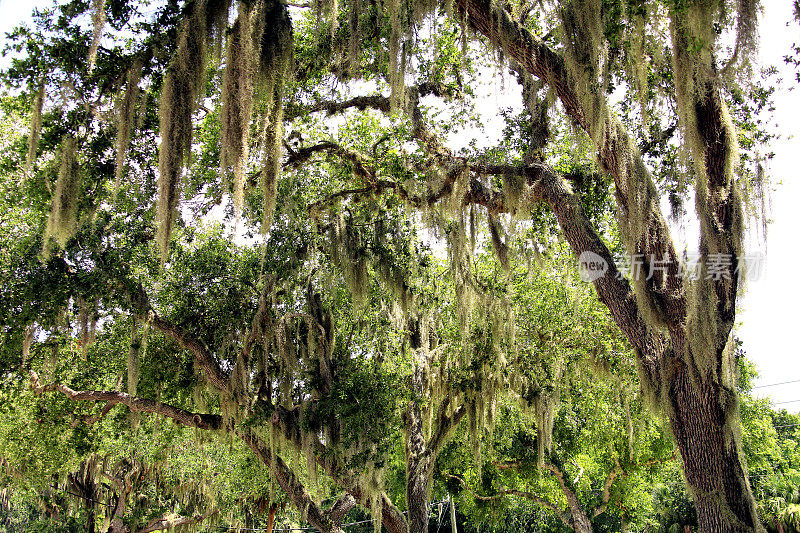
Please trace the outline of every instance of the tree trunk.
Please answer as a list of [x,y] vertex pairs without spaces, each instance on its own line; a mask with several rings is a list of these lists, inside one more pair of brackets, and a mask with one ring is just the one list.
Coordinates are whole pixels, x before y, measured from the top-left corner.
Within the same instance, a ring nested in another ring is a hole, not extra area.
[[407,479],[406,494],[408,510],[408,521],[409,533],[428,533],[428,527],[429,516],[428,507],[428,488],[430,477],[427,461],[412,463],[414,462],[407,462]]
[[93,502],[87,500],[85,503],[87,515],[87,533],[95,533],[96,529],[96,516],[95,507]]
[[273,503],[269,507],[268,521],[266,533],[272,533],[273,531],[277,506],[277,504]]
[[572,524],[573,528],[576,533],[592,533],[593,531],[591,523],[589,518],[583,507],[578,500],[576,494],[570,491],[567,495],[567,498],[572,516]]
[[451,495],[449,505],[450,511],[451,533],[458,533],[457,529],[457,525],[456,512],[455,503]]
[[406,498],[408,510],[408,533],[428,533],[428,488],[430,477],[431,463],[423,433],[421,410],[417,402],[412,401],[409,405],[405,414],[406,432]]
[[722,390],[718,384],[693,380],[688,367],[682,366],[676,371],[676,376],[668,391],[670,404],[667,409],[672,430],[683,461],[687,485],[692,495],[697,513],[700,532],[737,533],[764,531],[758,519],[755,504],[741,458],[739,438],[733,426],[735,415],[734,408],[726,397],[732,393]]

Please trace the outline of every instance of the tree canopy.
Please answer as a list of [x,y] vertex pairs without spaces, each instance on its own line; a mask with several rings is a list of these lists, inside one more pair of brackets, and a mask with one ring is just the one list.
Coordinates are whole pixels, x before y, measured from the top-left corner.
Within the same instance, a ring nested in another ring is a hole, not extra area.
[[[744,397],[752,373],[733,335],[737,302],[749,264],[742,237],[748,224],[763,219],[767,186],[757,153],[771,137],[761,115],[771,99],[750,61],[757,46],[757,0],[570,0],[562,2],[283,0],[71,0],[35,14],[35,24],[9,34],[11,65],[4,72],[0,313],[3,410],[0,485],[6,523],[121,532],[185,528],[276,527],[276,518],[334,533],[366,516],[390,533],[428,531],[432,499],[454,502],[449,526],[523,527],[580,531],[691,527],[717,532],[746,532],[797,525],[795,418]],[[698,243],[677,244],[669,220],[697,224]],[[489,118],[503,126],[486,132]]]

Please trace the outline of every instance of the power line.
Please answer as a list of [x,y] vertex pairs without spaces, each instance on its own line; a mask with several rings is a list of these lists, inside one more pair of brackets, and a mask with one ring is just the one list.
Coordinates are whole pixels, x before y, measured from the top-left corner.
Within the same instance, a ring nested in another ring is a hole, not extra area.
[[775,402],[774,405],[778,405],[791,403],[795,403],[800,402],[800,399],[796,399],[796,400],[785,401],[779,402]]
[[[264,532],[268,530],[265,528],[245,528],[225,526],[217,526],[217,529],[221,531],[244,532]],[[273,528],[272,531],[275,532],[310,531],[318,531],[317,528],[311,527],[292,527],[288,528]],[[374,519],[369,519],[339,525],[342,528],[352,526],[361,525],[374,522]],[[449,502],[446,500],[435,502],[428,503],[429,508]],[[406,514],[408,511],[402,511],[401,514]]]
[[800,379],[796,379],[798,380],[794,380],[788,381],[775,383],[762,385],[751,387],[751,389],[756,389],[769,387],[787,384],[796,383],[800,383]]

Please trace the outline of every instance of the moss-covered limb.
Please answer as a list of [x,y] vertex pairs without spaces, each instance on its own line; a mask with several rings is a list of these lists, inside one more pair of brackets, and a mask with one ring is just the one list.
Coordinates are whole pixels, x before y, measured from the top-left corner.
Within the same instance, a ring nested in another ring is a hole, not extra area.
[[287,106],[285,113],[285,118],[290,120],[310,113],[321,112],[325,112],[330,115],[339,114],[351,109],[365,110],[366,109],[374,109],[386,113],[390,113],[389,98],[379,95],[373,96],[358,96],[340,102],[326,100],[320,101],[308,106]]
[[700,224],[700,251],[706,267],[712,257],[724,256],[731,259],[725,266],[725,272],[706,281],[706,271],[691,289],[691,306],[687,323],[687,335],[698,366],[704,374],[711,373],[714,379],[720,379],[724,376],[715,369],[724,356],[734,322],[739,281],[738,263],[742,255],[743,219],[741,196],[736,180],[736,167],[738,163],[738,150],[737,135],[726,106],[710,51],[706,50],[693,51],[686,45],[693,39],[691,13],[679,12],[672,13],[671,24],[676,90],[681,124],[694,165],[696,209]]
[[218,513],[218,510],[212,510],[211,512],[194,516],[166,516],[153,519],[142,529],[135,529],[136,533],[151,533],[156,531],[171,530],[177,528],[193,526],[199,524]]
[[[613,318],[637,350],[644,370],[656,383],[660,382],[658,356],[665,351],[667,340],[663,335],[647,327],[629,282],[621,276],[612,254],[588,219],[583,215],[580,199],[571,192],[564,179],[546,164],[532,164],[521,168],[520,172],[524,173],[527,186],[526,201],[544,201],[553,210],[563,234],[577,256],[588,250],[604,260],[608,268],[605,275],[593,281],[599,297],[611,312]],[[463,201],[467,203],[476,203],[496,212],[506,212],[502,191],[492,189],[473,177]],[[478,165],[475,170],[482,171],[485,167]]]
[[454,158],[449,149],[440,141],[440,137],[436,135],[429,129],[424,121],[421,109],[420,110],[419,101],[422,95],[418,87],[412,87],[407,90],[407,102],[406,111],[411,120],[412,126],[412,136],[418,140],[429,155],[435,159],[444,169],[453,166]]
[[421,198],[417,196],[409,194],[403,185],[399,183],[389,180],[377,179],[371,183],[363,187],[338,191],[327,196],[323,199],[308,205],[309,212],[317,211],[324,206],[332,204],[336,200],[340,198],[370,194],[374,194],[379,195],[389,191],[393,191],[403,200],[408,202],[415,207],[421,207],[423,202]]
[[593,281],[599,298],[609,309],[612,317],[636,350],[640,361],[640,366],[647,376],[656,383],[660,383],[660,358],[667,348],[668,341],[661,333],[648,327],[639,310],[639,306],[629,282],[621,275],[609,249],[599,236],[589,220],[584,216],[579,199],[572,193],[562,179],[544,164],[533,167],[539,170],[536,180],[532,185],[531,197],[546,202],[552,210],[567,241],[577,255],[587,251],[592,252],[605,261],[608,269],[604,275]]
[[590,134],[598,149],[599,159],[604,169],[612,175],[615,181],[622,225],[630,250],[642,254],[647,262],[653,257],[658,260],[667,259],[670,267],[657,271],[649,280],[643,279],[635,288],[649,322],[679,324],[685,320],[686,312],[684,288],[679,277],[681,261],[673,246],[668,228],[660,212],[657,192],[637,148],[624,128],[611,114],[601,95],[593,93],[584,99],[578,91],[579,85],[569,73],[564,59],[512,19],[508,13],[497,4],[488,0],[457,0],[459,12],[466,13],[470,25],[488,39],[527,72],[548,84],[558,97],[570,119]]
[[127,528],[124,523],[123,519],[127,508],[127,504],[128,494],[132,491],[132,486],[128,483],[126,483],[124,478],[112,477],[105,476],[111,481],[117,492],[117,498],[110,519],[109,533],[127,533]]
[[113,406],[123,404],[133,411],[157,414],[170,418],[183,425],[205,430],[213,430],[222,428],[222,419],[219,415],[200,413],[194,413],[163,403],[115,391],[76,391],[63,384],[53,383],[42,385],[36,372],[31,371],[31,386],[34,393],[38,395],[51,392],[59,392],[73,401],[98,402],[105,402]]
[[[314,458],[318,467],[322,469],[339,486],[353,496],[358,504],[367,508],[371,508],[373,502],[369,501],[369,491],[351,475],[335,454],[330,452],[325,445],[314,438],[311,444]],[[283,439],[298,450],[303,448],[303,430],[300,417],[300,407],[289,408],[279,405],[275,406],[259,398],[253,409],[269,414],[271,422],[280,433]],[[387,531],[391,533],[407,533],[407,523],[403,515],[385,494],[380,494],[382,508],[380,513],[382,522]],[[303,408],[308,415],[317,406],[312,402],[306,404]]]
[[[311,113],[324,112],[330,115],[339,114],[351,109],[365,110],[372,109],[386,113],[390,113],[390,98],[382,95],[374,95],[372,96],[357,96],[343,101],[321,100],[310,105],[298,106],[287,106],[285,113],[285,118],[290,120]],[[458,97],[458,92],[451,86],[437,82],[423,82],[418,85],[407,87],[405,92],[416,91],[420,97],[431,95],[446,99]]]
[[427,447],[435,458],[449,438],[454,430],[467,413],[467,407],[463,404],[451,409],[448,404],[452,401],[449,394],[441,403],[437,410],[436,419],[434,423],[434,430],[428,440]]
[[345,516],[351,509],[357,505],[355,498],[349,493],[345,493],[334,502],[329,509],[325,511],[328,517],[338,526],[340,526]]
[[310,524],[323,533],[343,533],[341,527],[334,522],[328,514],[324,512],[310,494],[297,476],[281,458],[275,454],[269,445],[263,442],[261,438],[251,429],[244,427],[240,427],[235,432],[243,441],[254,452],[261,462],[271,470],[277,482],[292,502]]
[[504,240],[503,241],[505,233],[499,220],[491,213],[488,214],[488,222],[492,246],[493,249],[503,269],[507,271],[509,270],[508,246]]
[[489,0],[457,0],[456,5],[460,16],[464,16],[472,28],[489,39],[494,46],[502,49],[505,55],[529,73],[550,85],[562,103],[568,116],[577,124],[586,130],[589,125],[579,98],[568,75],[564,59],[513,19],[500,5]]

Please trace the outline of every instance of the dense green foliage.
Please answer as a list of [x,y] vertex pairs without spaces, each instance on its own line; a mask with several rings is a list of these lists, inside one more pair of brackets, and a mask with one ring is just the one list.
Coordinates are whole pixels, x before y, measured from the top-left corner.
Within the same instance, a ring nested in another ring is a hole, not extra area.
[[[0,531],[127,531],[305,526],[336,533],[343,522],[373,519],[375,530],[413,527],[415,511],[442,530],[453,525],[440,501],[455,501],[459,531],[674,531],[699,524],[664,402],[670,388],[643,369],[643,353],[605,296],[580,279],[560,212],[530,173],[545,170],[558,178],[574,220],[591,226],[602,251],[631,252],[664,228],[654,182],[679,214],[693,182],[704,183],[696,122],[685,118],[708,72],[681,70],[687,49],[665,58],[662,30],[671,17],[710,15],[713,3],[570,2],[538,7],[522,3],[504,6],[526,30],[565,55],[584,120],[558,114],[553,90],[504,57],[501,20],[489,45],[472,34],[459,2],[333,2],[72,0],[42,12],[8,37],[12,64],[2,75],[0,168]],[[743,452],[760,518],[768,528],[797,527],[800,521],[798,418],[747,396],[754,372],[725,329],[733,319],[717,317],[701,283],[682,323],[697,387],[709,383],[731,396],[723,425]],[[741,165],[725,140],[723,180],[742,180],[725,194],[746,196],[754,213],[765,197],[755,144],[770,139],[757,115],[769,105],[770,91],[732,77],[722,130],[741,132]],[[670,284],[621,277],[628,302],[637,301],[636,327],[662,336]],[[522,103],[501,111],[503,134],[493,147],[466,138],[488,116],[486,72],[496,72],[504,97],[522,86]],[[755,3],[743,1],[738,18],[718,13],[717,34],[740,28],[730,64],[746,63]],[[628,167],[621,182],[593,152],[609,139],[623,146]],[[741,251],[738,229],[719,235],[704,234],[703,249]],[[698,58],[715,32],[688,24]],[[689,147],[676,141],[671,106],[679,107]],[[622,214],[620,189],[641,193]],[[604,43],[598,50],[576,46],[585,33]],[[618,90],[626,96],[613,112],[603,97]],[[707,350],[708,332],[722,335],[721,349]],[[634,139],[619,133],[639,123]],[[719,369],[708,357],[723,353]]]

